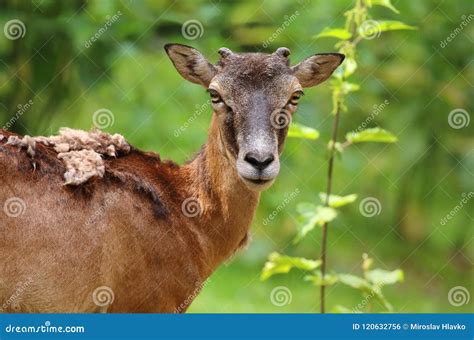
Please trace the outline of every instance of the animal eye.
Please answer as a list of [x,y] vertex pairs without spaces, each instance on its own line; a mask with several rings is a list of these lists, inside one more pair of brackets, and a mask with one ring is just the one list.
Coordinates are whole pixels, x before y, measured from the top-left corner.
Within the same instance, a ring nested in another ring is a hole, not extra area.
[[297,91],[293,93],[289,101],[289,103],[293,105],[297,105],[299,100],[304,94],[302,91]]
[[211,102],[215,104],[223,102],[222,98],[221,97],[217,91],[212,89],[209,89],[208,91],[210,95],[211,99]]

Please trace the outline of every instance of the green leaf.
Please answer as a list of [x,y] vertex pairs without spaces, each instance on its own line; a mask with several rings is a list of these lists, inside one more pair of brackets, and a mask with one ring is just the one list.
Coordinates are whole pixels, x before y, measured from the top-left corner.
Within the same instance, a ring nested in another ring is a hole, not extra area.
[[372,20],[366,20],[359,28],[359,32],[360,36],[369,38],[370,37],[374,37],[380,35],[381,32],[391,31],[398,30],[416,30],[417,27],[409,25],[399,21],[385,20],[380,21]]
[[344,314],[357,313],[361,313],[360,311],[356,310],[352,310],[344,306],[340,305],[335,305],[331,310],[332,313],[340,313]]
[[[357,199],[357,195],[355,194],[352,194],[344,196],[330,195],[329,198],[329,206],[333,208],[336,208],[344,206],[353,202]],[[325,203],[327,199],[327,194],[325,193],[321,193],[319,194],[321,201]]]
[[294,240],[293,243],[297,243],[309,232],[316,226],[317,220],[315,217],[316,206],[313,204],[304,202],[297,205],[297,211],[299,214],[297,219],[299,227],[299,231]]
[[332,221],[337,215],[336,211],[330,207],[328,207],[318,206],[316,212],[317,223],[322,226],[324,223]]
[[338,282],[338,276],[333,274],[325,274],[324,279],[323,281],[323,279],[320,271],[314,273],[314,275],[308,275],[304,277],[304,280],[312,283],[317,286],[321,286],[323,285],[327,286],[332,285],[337,282]]
[[369,299],[369,297],[375,297],[388,311],[392,311],[394,309],[384,296],[381,291],[381,286],[377,285],[373,285],[368,281],[360,277],[354,275],[348,274],[338,274],[338,281],[348,286],[356,289],[360,291],[364,294],[364,299]]
[[369,275],[366,272],[367,279],[362,278],[354,275],[348,274],[337,274],[338,281],[346,285],[356,289],[360,291],[365,295],[364,299],[369,299],[369,297],[373,297],[376,299],[390,312],[394,309],[392,306],[387,300],[382,293],[381,288],[383,284],[382,283],[376,284],[371,284],[375,281],[369,281],[369,277],[373,280],[380,282],[390,282],[395,280],[399,280],[403,274],[392,272],[381,271],[377,270],[370,271],[372,272],[376,272]]
[[330,207],[316,206],[310,203],[301,203],[297,205],[297,210],[299,214],[298,218],[299,224],[299,231],[294,240],[293,243],[297,243],[311,231],[318,225],[322,226],[324,223],[332,221],[337,215],[337,211]]
[[343,82],[341,86],[342,93],[347,94],[351,92],[359,91],[360,87],[358,84],[348,82]]
[[316,210],[316,206],[312,203],[307,202],[303,202],[298,204],[296,209],[300,216],[306,217],[310,217],[314,215],[314,211]]
[[357,63],[354,58],[348,57],[348,59],[347,57],[342,65],[343,73],[343,77],[347,78],[354,73],[357,68]]
[[354,275],[348,274],[338,274],[339,281],[344,284],[356,289],[363,291],[372,291],[372,287],[370,283],[366,280],[360,277]]
[[398,14],[401,13],[392,5],[390,0],[370,0],[369,4],[374,5],[382,6],[388,8],[394,12]]
[[362,270],[363,268],[364,273],[368,271],[372,265],[373,263],[373,259],[368,256],[368,254],[364,253],[362,257],[363,257]]
[[376,269],[367,271],[365,275],[366,279],[375,285],[378,286],[394,284],[398,282],[403,282],[404,278],[404,274],[402,270],[398,269],[393,271],[388,271],[380,269]]
[[388,312],[392,312],[393,311],[393,307],[390,303],[384,296],[384,295],[380,293],[376,293],[376,297],[383,305],[387,310]]
[[281,254],[274,252],[269,255],[268,261],[266,262],[261,274],[261,281],[265,280],[274,275],[280,273],[287,273],[293,268],[298,268],[304,270],[310,271],[315,269],[321,265],[321,260],[311,260],[303,258],[286,256]]
[[409,25],[399,21],[395,21],[387,20],[385,21],[377,21],[379,27],[381,32],[399,30],[415,30],[418,28],[417,27]]
[[300,124],[296,123],[292,123],[290,126],[288,133],[288,137],[299,138],[314,140],[318,139],[320,135],[318,131],[310,127]]
[[344,146],[343,148],[342,143],[338,142],[337,141],[334,145],[334,148],[337,153],[335,154],[340,157],[340,156],[343,152],[344,150]]
[[[346,94],[357,91],[360,89],[360,85],[358,84],[345,81],[344,82],[342,78],[334,77],[331,81],[331,88],[333,91],[337,91],[343,94]],[[353,64],[352,67],[354,66]]]
[[392,312],[393,311],[393,307],[392,306],[382,293],[379,287],[380,286],[375,286],[371,292],[368,294],[372,294],[389,312]]
[[351,34],[350,32],[343,28],[331,28],[327,27],[321,32],[312,38],[317,39],[325,37],[330,37],[337,38],[342,40],[346,40],[350,39],[352,35]]
[[351,132],[346,134],[346,139],[352,143],[369,142],[394,143],[398,140],[396,136],[389,132],[383,129],[379,128],[371,128],[369,129],[363,130],[359,132]]

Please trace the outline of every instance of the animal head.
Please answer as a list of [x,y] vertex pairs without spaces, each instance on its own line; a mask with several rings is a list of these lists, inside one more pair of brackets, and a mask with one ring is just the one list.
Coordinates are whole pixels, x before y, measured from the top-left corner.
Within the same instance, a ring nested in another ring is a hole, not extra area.
[[289,49],[281,47],[271,54],[261,53],[234,53],[226,48],[219,49],[220,59],[216,64],[212,64],[197,50],[188,46],[177,44],[166,44],[165,50],[179,73],[187,80],[205,87],[209,93],[214,113],[217,119],[223,146],[228,156],[232,161],[239,176],[250,189],[260,191],[269,187],[277,176],[280,166],[279,157],[282,151],[292,117],[303,94],[303,88],[312,87],[325,81],[344,60],[344,55],[336,53],[314,54],[295,66],[290,66],[288,57],[290,53]]

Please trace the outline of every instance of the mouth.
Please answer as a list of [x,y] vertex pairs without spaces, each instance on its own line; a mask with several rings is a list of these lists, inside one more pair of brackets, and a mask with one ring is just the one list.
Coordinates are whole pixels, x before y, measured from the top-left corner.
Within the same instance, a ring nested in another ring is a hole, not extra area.
[[271,179],[255,179],[243,177],[245,180],[257,185],[262,185],[268,183],[272,181]]
[[274,179],[251,178],[241,176],[241,178],[248,188],[254,191],[258,191],[259,192],[263,191],[267,189],[273,184],[274,180]]
[[236,168],[238,176],[243,184],[249,189],[253,191],[261,192],[271,187],[277,177],[279,170],[279,163],[278,159],[274,160],[271,165],[264,168],[258,167],[248,161],[239,158],[237,161],[237,165]]

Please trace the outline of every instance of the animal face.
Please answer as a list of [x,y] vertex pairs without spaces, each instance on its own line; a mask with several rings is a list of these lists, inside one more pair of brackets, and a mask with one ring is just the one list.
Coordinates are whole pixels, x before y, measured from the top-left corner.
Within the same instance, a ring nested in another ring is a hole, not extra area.
[[292,117],[303,94],[303,88],[314,86],[326,80],[343,60],[345,56],[335,53],[313,55],[292,68],[288,61],[289,49],[280,48],[272,54],[258,53],[234,53],[225,47],[218,50],[221,57],[217,64],[213,65],[197,50],[189,46],[174,44],[169,44],[164,47],[179,73],[187,80],[204,86],[209,93],[215,115],[218,121],[225,152],[234,163],[238,175],[250,189],[260,191],[270,187],[278,174],[280,167],[279,157],[282,151]]

